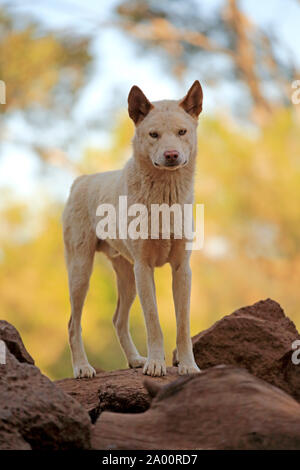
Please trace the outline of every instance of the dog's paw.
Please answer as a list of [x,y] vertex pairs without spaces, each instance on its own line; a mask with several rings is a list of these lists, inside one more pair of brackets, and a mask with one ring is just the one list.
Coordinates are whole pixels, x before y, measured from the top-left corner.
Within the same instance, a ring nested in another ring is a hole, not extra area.
[[77,378],[92,378],[96,375],[96,371],[95,370],[90,364],[86,363],[84,364],[74,365],[74,377]]
[[195,363],[190,364],[188,363],[179,363],[178,366],[178,374],[181,375],[186,375],[191,374],[200,373],[201,371]]
[[153,376],[161,376],[166,375],[166,365],[164,360],[154,359],[147,359],[145,365],[144,364],[143,374]]
[[144,366],[147,360],[147,358],[142,356],[137,356],[135,357],[130,359],[129,363],[129,367],[132,368],[139,368]]

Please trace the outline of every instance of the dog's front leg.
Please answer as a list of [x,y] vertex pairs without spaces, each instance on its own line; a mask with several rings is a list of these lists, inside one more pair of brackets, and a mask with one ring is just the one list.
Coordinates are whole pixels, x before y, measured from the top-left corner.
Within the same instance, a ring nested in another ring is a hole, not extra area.
[[190,336],[190,304],[191,282],[191,271],[188,258],[178,266],[172,266],[173,283],[173,294],[175,307],[177,327],[177,348],[178,370],[180,375],[195,373],[200,372],[200,370],[195,362],[192,348],[192,344]]
[[166,368],[164,352],[163,336],[159,321],[157,307],[156,298],[153,269],[145,263],[135,262],[134,267],[137,291],[140,299],[145,319],[147,334],[148,356],[142,373],[153,376],[159,376],[166,375]]

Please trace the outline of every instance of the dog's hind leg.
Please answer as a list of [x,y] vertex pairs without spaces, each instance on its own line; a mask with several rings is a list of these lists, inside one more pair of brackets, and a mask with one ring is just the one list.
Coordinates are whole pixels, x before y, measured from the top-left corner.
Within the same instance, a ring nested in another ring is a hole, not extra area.
[[65,251],[68,273],[71,310],[71,315],[68,327],[69,329],[69,341],[71,350],[73,369],[75,378],[92,377],[96,374],[95,369],[89,364],[83,345],[81,329],[81,319],[83,306],[89,286],[89,281],[92,270],[95,250],[94,242],[89,244],[85,243],[75,246],[71,246],[69,242],[65,240]]
[[113,318],[113,322],[122,348],[124,352],[130,367],[134,368],[139,367],[143,367],[147,359],[141,356],[140,356],[132,340],[129,330],[129,314],[131,306],[136,296],[136,288],[133,267],[123,256],[117,256],[110,259],[117,276],[118,296],[118,301],[116,310]]

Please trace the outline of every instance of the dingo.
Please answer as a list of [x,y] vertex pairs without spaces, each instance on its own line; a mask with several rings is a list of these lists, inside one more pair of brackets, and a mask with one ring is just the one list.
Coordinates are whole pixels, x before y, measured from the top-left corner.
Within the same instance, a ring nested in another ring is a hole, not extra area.
[[[69,338],[72,355],[73,368],[75,377],[94,377],[95,371],[88,362],[83,345],[81,331],[81,318],[84,301],[87,293],[95,252],[100,251],[108,256],[116,273],[118,290],[118,301],[113,320],[120,342],[130,367],[143,367],[144,374],[158,376],[166,374],[163,340],[157,310],[154,279],[154,268],[169,262],[172,268],[173,292],[177,325],[177,349],[178,369],[179,375],[200,372],[194,360],[190,335],[190,322],[189,318],[191,279],[191,272],[189,262],[191,252],[185,248],[186,240],[173,237],[153,239],[126,239],[122,238],[99,240],[96,234],[97,218],[96,211],[99,204],[112,204],[118,209],[119,196],[127,196],[128,204],[142,204],[150,208],[152,204],[193,204],[193,182],[197,149],[197,139],[196,132],[198,117],[202,109],[203,94],[200,83],[196,80],[185,97],[178,101],[165,100],[151,103],[137,86],[133,86],[128,97],[128,112],[135,125],[135,135],[133,141],[133,156],[121,170],[82,176],[76,179],[71,189],[70,195],[63,214],[63,223],[66,263],[68,271],[71,308],[71,317],[69,323]],[[148,358],[141,357],[132,340],[129,330],[129,312],[137,291],[139,296],[145,319],[147,334]]]

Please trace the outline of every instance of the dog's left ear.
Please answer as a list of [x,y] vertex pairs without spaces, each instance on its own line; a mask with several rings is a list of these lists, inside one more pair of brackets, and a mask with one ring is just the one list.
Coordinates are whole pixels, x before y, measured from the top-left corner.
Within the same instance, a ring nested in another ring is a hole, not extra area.
[[188,92],[186,96],[180,101],[179,106],[180,106],[189,114],[196,119],[197,119],[202,110],[203,95],[202,88],[199,81],[197,80],[196,80],[191,87]]
[[128,98],[128,110],[130,118],[134,121],[135,125],[139,124],[146,116],[149,112],[154,107],[147,98],[144,94],[140,88],[134,85],[131,89]]

